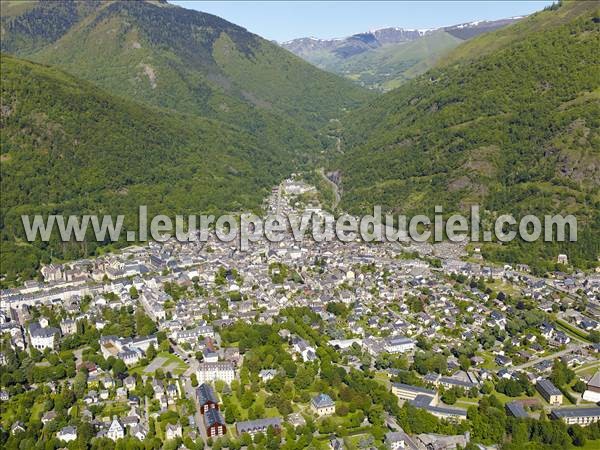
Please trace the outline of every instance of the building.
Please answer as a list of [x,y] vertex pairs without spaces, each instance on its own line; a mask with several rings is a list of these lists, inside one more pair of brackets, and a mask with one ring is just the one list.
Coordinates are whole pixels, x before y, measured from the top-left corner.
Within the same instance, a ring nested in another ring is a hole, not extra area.
[[477,387],[477,384],[471,381],[460,379],[456,377],[450,377],[440,376],[435,383],[436,385],[440,385],[448,389],[455,387],[461,388],[467,390],[474,388],[472,387]]
[[72,426],[68,426],[61,429],[61,430],[57,432],[57,439],[65,442],[69,442],[73,441],[77,439],[77,431],[76,427]]
[[418,448],[417,444],[413,441],[411,437],[406,434],[403,430],[392,432],[386,433],[385,438],[385,444],[388,449],[393,450],[417,450]]
[[561,405],[563,400],[563,396],[562,392],[555,387],[552,382],[546,379],[542,379],[537,381],[536,385],[536,389],[549,404],[553,406],[557,406]]
[[56,328],[45,326],[39,322],[32,322],[29,327],[30,344],[36,349],[42,351],[46,349],[54,350],[57,343],[57,339],[60,334],[60,330]]
[[144,440],[146,437],[148,432],[144,426],[138,423],[130,427],[130,435],[140,440]]
[[130,390],[134,390],[136,387],[136,378],[132,376],[128,376],[123,380],[123,384],[126,389]]
[[68,319],[66,319],[60,322],[60,328],[63,335],[74,334],[77,332],[77,324],[74,320]]
[[413,400],[419,395],[424,395],[429,396],[437,400],[437,392],[434,390],[406,384],[400,383],[392,383],[392,393],[401,399],[406,400]]
[[316,352],[315,348],[309,345],[304,339],[294,336],[292,340],[294,351],[300,354],[304,362],[316,360]]
[[264,382],[268,382],[268,381],[273,379],[277,375],[277,371],[274,369],[264,369],[259,372],[259,378]]
[[335,411],[335,404],[329,395],[325,394],[320,394],[313,398],[311,402],[311,406],[314,412],[320,416],[329,415],[333,414]]
[[121,359],[125,364],[130,365],[136,364],[141,359],[145,356],[145,353],[150,346],[158,347],[158,341],[156,336],[148,336],[133,338],[123,338],[115,336],[103,336],[99,341],[101,350],[103,357],[107,359],[112,356]]
[[198,343],[202,338],[214,338],[215,336],[214,329],[210,326],[199,326],[195,328],[187,330],[179,330],[174,332],[173,337],[175,341],[179,344],[187,342],[187,343],[194,344]]
[[600,369],[589,379],[586,386],[586,390],[583,395],[583,400],[590,401],[596,403],[600,402]]
[[418,449],[437,450],[454,450],[458,448],[465,448],[468,444],[470,440],[470,433],[468,432],[462,435],[452,435],[430,434],[420,434],[415,437],[419,445]]
[[406,337],[402,336],[387,337],[384,342],[384,348],[387,352],[392,353],[403,353],[414,350],[415,346],[415,341]]
[[10,431],[12,435],[19,433],[24,432],[27,430],[26,429],[23,422],[19,421],[16,421],[11,427],[11,431]]
[[583,426],[586,426],[596,422],[600,421],[600,407],[582,408],[574,407],[576,408],[566,408],[554,409],[551,413],[551,417],[554,419],[561,419],[569,425],[576,424]]
[[271,418],[252,420],[236,423],[236,429],[238,434],[247,433],[253,436],[258,433],[266,433],[269,427],[271,427],[277,431],[281,429],[281,418],[277,417],[275,418]]
[[410,404],[415,407],[422,409],[439,418],[451,421],[462,421],[467,419],[467,411],[463,409],[440,406],[436,406],[435,398],[428,395],[417,395],[414,400],[410,400]]
[[210,385],[203,383],[196,390],[196,395],[200,408],[201,414],[205,414],[209,409],[219,409],[218,400],[214,391]]
[[54,411],[49,411],[45,413],[44,413],[41,419],[43,425],[45,425],[54,420],[58,417],[58,414]]
[[206,432],[207,436],[210,437],[222,436],[226,434],[227,431],[226,426],[224,419],[222,415],[218,409],[210,409],[205,412],[204,417]]
[[230,385],[235,376],[235,372],[233,364],[229,362],[208,362],[206,363],[199,363],[197,374],[199,384],[200,383],[214,382],[220,379]]
[[287,416],[286,422],[293,426],[293,427],[304,426],[306,425],[306,421],[303,416],[299,413],[291,413],[291,414]]
[[124,427],[123,427],[118,418],[115,415],[111,424],[105,436],[114,441],[116,441],[123,438],[125,433]]
[[515,401],[511,402],[507,402],[505,406],[507,413],[511,415],[516,418],[528,418],[528,415],[523,406],[522,403]]
[[172,424],[167,424],[165,430],[165,436],[166,440],[170,440],[175,439],[179,437],[182,437],[182,429],[181,424],[178,423],[174,425]]

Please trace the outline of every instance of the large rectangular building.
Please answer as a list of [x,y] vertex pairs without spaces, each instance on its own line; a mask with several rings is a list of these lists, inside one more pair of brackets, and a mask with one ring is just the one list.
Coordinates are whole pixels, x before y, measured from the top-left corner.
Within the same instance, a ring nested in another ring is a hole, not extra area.
[[561,419],[568,424],[577,424],[582,426],[586,426],[596,422],[600,421],[600,407],[584,408],[579,408],[566,408],[554,409],[551,413],[551,417],[554,419]]
[[505,406],[507,413],[511,415],[516,418],[522,418],[520,419],[528,418],[528,415],[523,406],[522,403],[515,401],[511,402],[507,402]]
[[536,382],[536,388],[542,396],[550,405],[554,406],[558,406],[562,404],[563,398],[563,394],[559,389],[554,386],[552,382],[546,379],[542,379]]
[[402,383],[392,383],[392,393],[401,399],[406,400],[413,400],[419,395],[424,395],[429,396],[437,400],[437,392],[434,390]]
[[200,363],[198,367],[197,375],[199,383],[208,383],[221,380],[230,385],[235,376],[235,370],[233,364],[229,362],[207,362],[205,363]]
[[222,415],[218,409],[208,409],[204,415],[204,420],[205,424],[206,434],[209,438],[221,436],[225,435],[227,432],[225,421]]

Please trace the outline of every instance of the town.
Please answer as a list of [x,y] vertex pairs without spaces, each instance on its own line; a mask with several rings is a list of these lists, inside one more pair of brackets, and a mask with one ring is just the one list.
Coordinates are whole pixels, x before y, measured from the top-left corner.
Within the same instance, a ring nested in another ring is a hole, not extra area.
[[[1,441],[4,448],[96,448],[195,449],[206,448],[370,448],[415,449],[496,448],[510,429],[515,447],[535,439],[566,447],[600,443],[600,273],[557,272],[547,279],[532,275],[525,264],[498,266],[485,262],[478,248],[465,244],[325,242],[283,240],[277,243],[255,243],[248,252],[211,238],[208,242],[152,242],[147,246],[133,246],[92,259],[44,265],[41,281],[27,281],[22,287],[1,291]],[[323,207],[316,189],[295,177],[276,186],[265,203],[266,212],[284,213],[310,211],[318,215]],[[569,265],[565,254],[557,262]]]

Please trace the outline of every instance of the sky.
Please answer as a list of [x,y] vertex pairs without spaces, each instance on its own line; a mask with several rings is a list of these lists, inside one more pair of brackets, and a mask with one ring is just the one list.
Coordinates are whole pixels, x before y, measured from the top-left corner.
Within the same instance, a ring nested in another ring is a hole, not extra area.
[[217,15],[265,38],[281,42],[301,37],[335,38],[348,36],[356,33],[389,26],[417,29],[434,28],[478,20],[490,20],[525,15],[542,9],[553,1],[347,1],[211,1],[169,0],[173,4]]

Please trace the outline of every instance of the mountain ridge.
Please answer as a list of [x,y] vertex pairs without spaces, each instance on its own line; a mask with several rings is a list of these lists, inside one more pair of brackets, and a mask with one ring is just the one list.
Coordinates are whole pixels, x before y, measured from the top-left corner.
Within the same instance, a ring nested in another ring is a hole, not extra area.
[[[2,200],[2,243],[1,266],[13,278],[20,274],[34,275],[40,261],[48,261],[50,252],[58,259],[88,256],[109,242],[61,243],[55,234],[50,243],[25,243],[20,215],[49,214],[109,214],[114,218],[119,214],[126,214],[126,226],[134,226],[138,205],[147,205],[150,214],[216,214],[244,209],[257,210],[272,186],[301,163],[294,148],[276,149],[243,130],[211,119],[150,107],[106,92],[89,82],[78,79],[63,71],[3,54],[1,119],[2,143],[0,164]],[[126,245],[122,241],[111,246]]]
[[[316,68],[266,40],[216,16],[188,10],[163,2],[106,2],[81,5],[72,1],[3,4],[2,13],[2,160],[2,268],[14,277],[31,271],[51,253],[56,259],[86,256],[102,249],[95,245],[24,243],[19,214],[78,214],[113,207],[135,217],[135,204],[153,204],[154,213],[221,212],[258,208],[270,187],[293,171],[304,167],[331,143],[320,127],[373,96],[370,92]],[[65,111],[64,117],[57,111],[58,105]],[[102,142],[101,135],[107,135],[108,143]],[[80,118],[77,103],[83,104]],[[148,126],[147,137],[141,130]],[[81,98],[75,92],[88,93]]]
[[[195,113],[231,123],[245,124],[247,129],[256,128],[257,119],[273,133],[272,124],[289,119],[290,128],[298,123],[306,128],[316,128],[369,98],[370,94],[346,81],[319,70],[245,29],[216,16],[164,3],[139,1],[135,2],[107,2],[92,10],[53,42],[37,48],[33,53],[27,44],[16,46],[3,21],[3,50],[34,61],[57,66],[80,78],[86,79],[111,92],[156,106]],[[66,11],[68,18],[72,13],[71,1],[51,3],[39,2],[29,11]],[[27,13],[10,20],[27,20]],[[64,5],[62,10],[55,5]]]
[[436,61],[464,41],[480,34],[513,24],[523,18],[518,17],[488,21],[482,20],[430,29],[410,29],[399,27],[386,27],[355,34],[347,37],[334,39],[300,38],[280,43],[282,47],[303,58],[320,68],[350,79],[365,87],[386,91],[396,87],[406,80],[423,73],[434,65]]
[[[534,243],[526,250],[517,241],[511,246],[487,246],[484,254],[493,260],[527,263],[541,272],[551,267],[546,263],[560,253],[565,253],[583,267],[594,266],[600,249],[600,134],[600,60],[596,50],[600,45],[599,13],[595,3],[562,3],[559,9],[541,12],[516,29],[517,37],[493,51],[468,57],[440,66],[386,94],[348,116],[343,124],[344,156],[335,159],[328,170],[341,172],[344,193],[341,206],[357,214],[366,213],[369,205],[378,204],[394,212],[413,213],[433,212],[433,206],[439,204],[447,212],[468,210],[469,205],[475,203],[492,212],[509,212],[515,215],[557,213],[578,214],[580,229],[579,241],[573,245]],[[511,36],[511,27],[492,32],[503,36]],[[482,35],[481,40],[496,41],[496,35]]]

